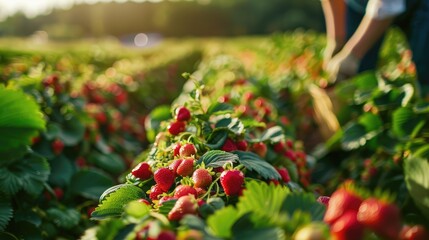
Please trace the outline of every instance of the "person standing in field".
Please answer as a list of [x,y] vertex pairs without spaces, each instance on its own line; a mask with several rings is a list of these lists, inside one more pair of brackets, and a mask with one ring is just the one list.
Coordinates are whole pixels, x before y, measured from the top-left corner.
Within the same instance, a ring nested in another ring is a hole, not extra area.
[[368,70],[375,69],[381,45],[386,31],[390,26],[395,25],[399,26],[405,34],[413,55],[412,59],[416,67],[417,73],[418,84],[421,90],[425,95],[429,94],[429,0],[321,0],[326,23],[327,37],[327,43],[324,54],[324,65],[325,69],[329,74],[332,81],[337,82],[345,80],[361,72]]

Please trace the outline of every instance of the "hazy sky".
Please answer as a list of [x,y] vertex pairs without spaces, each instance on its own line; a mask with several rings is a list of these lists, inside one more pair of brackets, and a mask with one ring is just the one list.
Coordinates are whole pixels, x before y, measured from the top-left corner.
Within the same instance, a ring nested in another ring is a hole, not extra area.
[[[60,8],[67,8],[71,7],[75,3],[85,3],[108,2],[113,2],[111,1],[120,2],[125,2],[128,0],[0,0],[0,21],[5,19],[6,17],[15,13],[18,11],[24,12],[27,16],[32,17],[36,16],[36,15],[44,13],[50,10],[55,7]],[[132,0],[135,2],[142,2],[146,0]],[[160,0],[147,0],[150,1],[156,2]]]

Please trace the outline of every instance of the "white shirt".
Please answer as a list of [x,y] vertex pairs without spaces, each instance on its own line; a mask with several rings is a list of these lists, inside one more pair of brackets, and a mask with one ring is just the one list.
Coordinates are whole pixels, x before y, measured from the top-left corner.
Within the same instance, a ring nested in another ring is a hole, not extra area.
[[405,10],[405,0],[369,0],[366,10],[366,16],[368,16],[374,19],[385,19],[389,17],[393,17],[398,15],[404,12]]

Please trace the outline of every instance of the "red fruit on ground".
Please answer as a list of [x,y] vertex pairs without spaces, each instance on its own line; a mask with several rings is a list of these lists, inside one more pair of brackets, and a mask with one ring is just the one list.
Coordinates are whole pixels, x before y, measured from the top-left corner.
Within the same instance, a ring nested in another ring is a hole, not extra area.
[[212,182],[212,177],[208,170],[200,168],[195,170],[192,176],[192,178],[194,182],[194,186],[198,188],[206,188],[210,186]]
[[194,168],[194,159],[190,158],[186,159],[183,159],[179,166],[177,168],[177,174],[183,177],[190,176],[193,174]]
[[154,172],[154,179],[158,186],[165,192],[167,192],[174,183],[175,179],[175,175],[173,171],[171,169],[167,168],[163,167],[165,168],[160,168]]
[[258,155],[262,158],[266,158],[265,157],[267,153],[267,148],[266,144],[262,142],[257,142],[259,143],[254,143],[252,146],[252,151]]
[[142,180],[146,180],[152,177],[153,174],[151,170],[151,166],[146,162],[141,162],[131,171],[132,175],[133,175],[138,178]]
[[186,195],[179,198],[172,209],[168,214],[168,219],[171,221],[178,221],[182,219],[184,215],[189,214],[191,214],[196,215],[198,206],[194,196],[190,195]]
[[186,123],[181,121],[177,121],[170,123],[170,125],[168,126],[168,130],[171,135],[178,135],[180,133],[185,131],[186,129]]
[[221,149],[222,150],[228,152],[236,151],[237,149],[237,147],[235,143],[232,139],[228,138],[227,138],[224,143]]
[[348,211],[355,211],[357,212],[362,202],[362,198],[352,191],[345,188],[340,188],[333,193],[329,201],[329,205],[324,216],[324,221],[329,224],[333,224],[335,222]]
[[53,151],[55,155],[59,155],[63,150],[64,148],[64,144],[60,139],[56,139],[52,142],[51,147],[52,147],[52,151]]
[[364,236],[364,225],[361,224],[357,219],[357,212],[352,210],[348,210],[350,211],[345,212],[341,217],[337,219],[333,225],[331,227],[331,236],[336,240],[362,240]]
[[247,151],[248,147],[248,144],[246,140],[240,140],[236,142],[236,148],[241,151]]
[[182,157],[189,157],[193,155],[195,156],[197,152],[197,150],[193,143],[188,143],[181,146],[181,147],[179,151],[179,155]]
[[189,110],[185,107],[180,107],[178,108],[177,108],[175,112],[176,114],[175,120],[176,119],[178,121],[186,121],[190,120],[191,116],[191,114]]
[[198,196],[197,191],[192,186],[186,185],[180,185],[176,187],[174,195],[175,198],[179,198],[183,196],[189,195],[193,195],[196,199]]
[[235,196],[239,195],[242,190],[242,186],[244,182],[244,175],[241,171],[237,170],[225,170],[227,171],[223,171],[220,177],[220,181],[226,195],[231,196]]
[[401,217],[399,208],[395,204],[391,203],[387,203],[375,198],[368,198],[362,202],[358,210],[357,219],[364,225],[375,232],[378,236],[389,239],[397,239],[399,235],[401,228]]
[[280,174],[281,178],[285,184],[286,183],[290,182],[290,176],[287,169],[284,167],[278,167],[280,168],[276,168],[277,172]]
[[159,199],[159,195],[160,195],[167,191],[165,191],[162,189],[157,185],[153,185],[150,190],[149,198],[152,200],[157,200]]

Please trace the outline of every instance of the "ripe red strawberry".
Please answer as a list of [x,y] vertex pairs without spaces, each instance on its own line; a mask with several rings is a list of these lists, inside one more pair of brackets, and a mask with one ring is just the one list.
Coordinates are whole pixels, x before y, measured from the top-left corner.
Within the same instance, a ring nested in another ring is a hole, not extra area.
[[131,171],[132,175],[133,175],[138,178],[142,180],[146,180],[152,177],[153,174],[151,170],[151,166],[146,162],[141,162]]
[[162,196],[159,200],[158,204],[161,205],[165,202],[168,201],[173,200],[177,200],[177,198],[172,196],[167,195],[163,195],[165,196]]
[[360,222],[373,231],[381,237],[389,239],[397,239],[399,235],[401,228],[401,219],[400,212],[399,208],[395,205],[391,203],[387,203],[382,201],[375,198],[368,198],[362,202],[360,206],[358,211],[357,218]]
[[357,219],[357,212],[353,210],[350,210],[346,212],[339,218],[335,222],[331,227],[331,234],[335,240],[362,240],[364,236],[364,227]]
[[186,121],[190,120],[191,116],[191,114],[189,110],[185,107],[181,107],[177,108],[175,112],[176,114],[176,120],[179,121]]
[[163,230],[158,236],[156,240],[176,240],[176,236],[174,232],[167,230]]
[[52,142],[51,146],[53,151],[55,155],[59,155],[63,150],[64,148],[64,144],[60,139],[56,139]]
[[280,168],[276,168],[277,172],[279,173],[284,183],[287,183],[291,181],[290,176],[287,169],[284,167],[278,167]]
[[160,188],[160,186],[156,184],[151,187],[149,196],[151,200],[157,200],[159,199],[159,195],[164,194],[162,193],[167,192]]
[[172,209],[168,214],[168,219],[171,221],[178,221],[182,219],[184,215],[189,214],[191,214],[196,215],[198,206],[194,196],[190,195],[186,195],[179,198]]
[[296,155],[294,151],[292,150],[287,150],[284,152],[284,156],[288,158],[292,161],[295,162],[296,160]]
[[61,188],[57,187],[53,189],[54,192],[57,199],[59,200],[63,198],[64,194],[64,192]]
[[186,158],[188,159],[183,159],[179,166],[177,168],[177,174],[183,177],[190,176],[191,176],[194,170],[193,167],[194,163],[194,159],[192,158]]
[[97,113],[96,113],[94,117],[99,124],[105,124],[107,121],[107,117],[105,113],[103,112],[99,112]]
[[326,206],[327,208],[329,204],[330,197],[326,196],[320,196],[317,198],[317,202],[318,202]]
[[211,185],[212,181],[212,177],[207,169],[204,169],[200,168],[196,170],[195,170],[192,176],[192,178],[194,182],[194,186],[200,188],[206,188]]
[[248,144],[246,140],[240,140],[236,142],[236,148],[241,151],[247,151],[248,147]]
[[176,143],[175,147],[174,148],[173,154],[174,158],[175,156],[179,156],[180,154],[181,145],[180,143]]
[[282,140],[282,141],[275,143],[273,146],[274,151],[278,153],[283,153],[287,150],[287,146],[285,141]]
[[252,151],[259,155],[261,158],[265,158],[265,157],[267,153],[267,148],[266,144],[262,142],[257,142],[259,143],[254,143],[252,146]]
[[327,209],[324,217],[324,221],[329,224],[333,224],[334,222],[348,211],[352,210],[357,212],[361,203],[362,203],[362,198],[355,193],[348,189],[344,188],[340,188],[334,192],[330,198],[329,205]]
[[221,149],[222,150],[228,152],[236,151],[237,149],[236,145],[232,139],[228,138],[227,138],[224,143]]
[[407,225],[403,227],[400,234],[400,239],[403,240],[425,240],[429,239],[429,231],[425,229],[422,225],[408,226]]
[[220,177],[220,181],[223,188],[227,196],[235,196],[239,195],[242,189],[242,186],[244,182],[244,175],[241,171],[237,170],[225,170],[227,171],[223,171]]
[[164,192],[168,191],[173,184],[175,180],[175,175],[173,171],[171,169],[167,168],[163,167],[165,168],[160,168],[154,172],[154,179],[157,184]]
[[177,121],[170,123],[170,125],[168,126],[168,130],[170,134],[174,135],[178,135],[180,133],[185,131],[186,129],[186,123],[181,121]]
[[174,161],[169,165],[169,167],[172,171],[173,169],[173,172],[177,175],[178,175],[177,170],[177,169],[183,161],[183,159],[178,159]]
[[181,147],[179,151],[179,155],[182,157],[189,157],[193,155],[195,156],[197,152],[197,150],[193,143],[188,143],[181,146]]
[[180,185],[175,188],[174,198],[179,198],[183,196],[189,195],[189,194],[194,196],[195,198],[199,197],[196,195],[198,195],[196,189],[195,190],[192,186],[186,185]]

